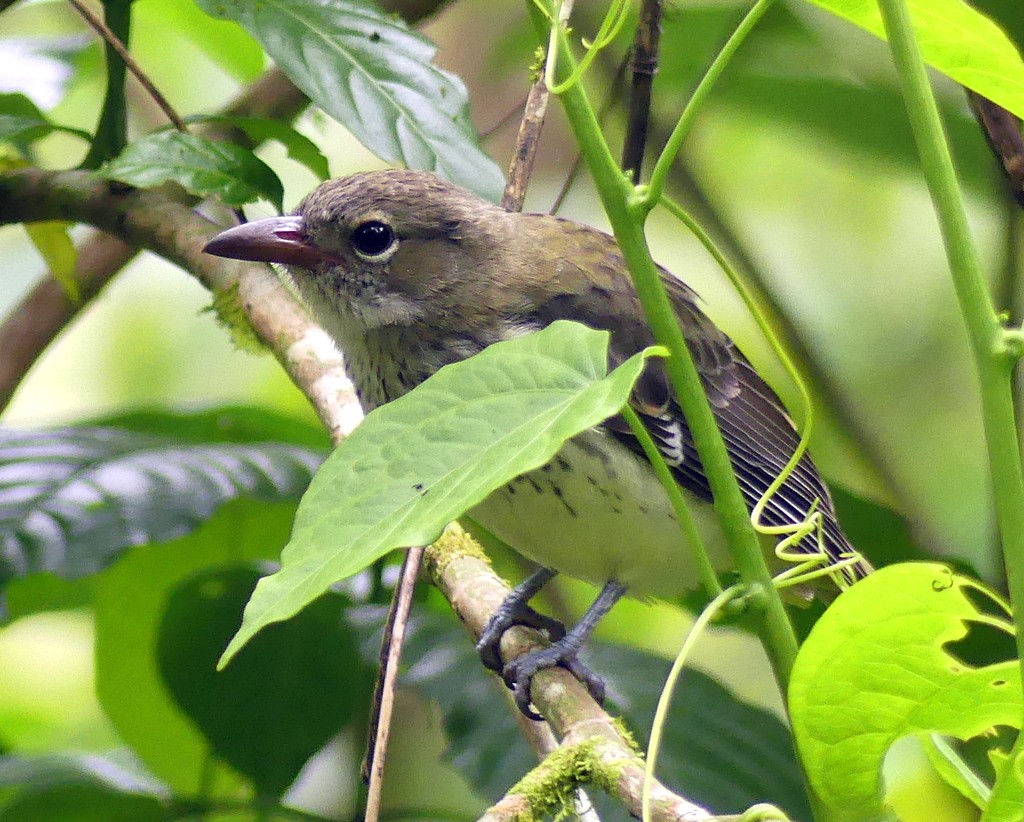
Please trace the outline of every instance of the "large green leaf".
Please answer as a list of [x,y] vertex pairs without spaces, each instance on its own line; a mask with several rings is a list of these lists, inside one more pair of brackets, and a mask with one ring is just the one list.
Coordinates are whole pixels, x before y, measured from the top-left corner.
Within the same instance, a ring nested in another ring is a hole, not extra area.
[[130,142],[119,155],[102,166],[100,172],[105,177],[141,188],[153,187],[169,181],[175,182],[197,196],[218,195],[227,205],[237,207],[264,197],[282,211],[283,191],[282,184],[272,169],[250,151],[228,143],[218,143],[193,135],[165,129]]
[[[962,0],[907,0],[917,37],[927,63],[963,85],[979,93],[1024,118],[1024,62],[1013,43],[993,22]],[[810,0],[816,4],[881,38],[885,37],[884,26],[876,0]]]
[[294,83],[322,109],[349,129],[366,147],[385,160],[418,169],[431,170],[491,200],[499,200],[504,186],[501,171],[479,146],[469,117],[467,93],[460,79],[432,64],[436,47],[397,18],[385,14],[367,0],[270,0],[256,4],[242,0],[198,0],[200,6],[213,16],[233,20],[248,30]]
[[157,651],[159,668],[171,693],[209,741],[214,753],[250,779],[261,797],[279,797],[292,782],[308,759],[358,713],[361,717],[369,698],[371,669],[362,663],[354,634],[342,617],[348,599],[329,592],[295,618],[261,633],[221,673],[214,670],[218,657],[238,625],[242,610],[260,575],[253,568],[235,567],[204,572],[186,579],[170,596],[160,627]]
[[880,769],[887,750],[898,738],[913,734],[934,732],[965,739],[982,734],[996,724],[1019,728],[1024,707],[1019,662],[1012,660],[971,666],[953,654],[950,646],[967,638],[971,626],[992,625],[993,617],[978,607],[983,597],[977,584],[936,563],[902,563],[881,569],[842,594],[820,619],[801,648],[790,681],[789,708],[800,755],[812,787],[837,820],[860,822],[880,818],[883,811]]
[[405,396],[374,411],[325,463],[302,500],[291,540],[282,555],[282,570],[260,582],[246,610],[243,625],[224,653],[222,665],[264,626],[289,618],[338,581],[356,573],[391,550],[432,542],[446,525],[518,475],[547,463],[566,440],[612,415],[624,405],[647,352],[635,356],[606,377],[608,334],[563,320],[533,334],[493,345],[469,360],[449,365]]
[[114,566],[94,578],[96,689],[102,708],[124,742],[132,748],[152,772],[182,795],[237,796],[243,781],[237,773],[210,754],[210,743],[179,705],[168,688],[158,664],[159,637],[167,606],[174,593],[189,580],[217,568],[230,568],[275,557],[287,540],[295,510],[295,502],[268,503],[241,498],[225,505],[199,529],[180,539],[133,549]]
[[38,572],[52,572],[72,578],[97,572],[130,546],[171,539],[193,530],[225,502],[244,496],[265,500],[294,499],[301,494],[322,457],[319,451],[279,443],[181,442],[177,437],[152,435],[115,429],[85,427],[35,430],[0,429],[0,582]]

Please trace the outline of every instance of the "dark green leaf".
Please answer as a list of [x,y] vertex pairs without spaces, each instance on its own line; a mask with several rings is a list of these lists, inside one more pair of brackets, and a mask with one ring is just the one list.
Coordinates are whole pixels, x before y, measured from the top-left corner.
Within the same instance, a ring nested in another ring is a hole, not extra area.
[[235,444],[214,442],[182,444],[178,439],[104,428],[66,428],[26,431],[0,430],[0,554],[3,558],[0,579],[47,571],[71,578],[97,572],[132,545],[171,539],[195,529],[225,502],[245,495],[264,500],[295,499],[305,488],[322,455],[317,451],[276,443]]
[[144,546],[132,550],[115,565],[94,579],[96,689],[102,708],[123,741],[136,752],[149,769],[172,786],[176,793],[187,795],[203,793],[208,797],[237,796],[244,780],[224,764],[209,758],[209,743],[170,695],[157,667],[158,635],[168,601],[176,589],[192,577],[216,569],[273,558],[287,540],[295,510],[295,502],[266,503],[243,498],[227,504],[196,531],[173,542]]
[[[127,108],[125,91],[126,63],[109,42],[104,41],[106,84],[104,99],[90,150],[82,163],[82,168],[95,169],[120,154],[127,144]],[[107,0],[103,4],[103,20],[116,39],[125,44],[130,43],[131,19],[132,11],[131,0]]]
[[87,140],[91,140],[91,135],[81,130],[62,126],[52,123],[25,95],[18,93],[0,93],[0,142],[9,142],[19,144],[29,144],[56,131],[69,133]]
[[260,117],[222,116],[198,116],[189,118],[188,122],[214,122],[242,130],[255,144],[271,140],[281,143],[286,149],[289,157],[305,166],[322,181],[330,176],[327,159],[314,142],[287,123]]
[[325,595],[291,621],[270,627],[247,646],[223,672],[215,672],[216,660],[239,624],[244,606],[260,575],[247,567],[204,572],[185,581],[171,595],[160,627],[157,663],[171,694],[209,741],[215,754],[251,779],[259,795],[278,797],[293,781],[306,761],[346,724],[356,711],[365,710],[369,697],[370,669],[361,662],[356,639],[342,617],[348,601],[335,593]]
[[291,617],[335,583],[354,574],[393,549],[428,543],[439,535],[444,526],[516,476],[549,462],[566,440],[612,415],[624,405],[648,352],[637,354],[606,377],[608,334],[561,320],[536,333],[492,345],[472,359],[449,365],[404,396],[375,410],[327,460],[302,501],[291,540],[282,555],[282,570],[260,582],[246,610],[243,625],[225,652],[224,663],[263,627]]
[[832,492],[838,515],[846,534],[857,548],[877,566],[903,561],[925,559],[927,554],[914,540],[908,522],[897,513],[838,487],[833,487]]
[[363,144],[383,159],[417,169],[431,170],[495,202],[502,194],[503,176],[494,162],[480,149],[469,115],[466,89],[458,78],[430,63],[437,48],[396,18],[387,15],[366,0],[272,0],[255,4],[239,0],[198,0],[200,6],[213,16],[237,21],[259,40],[278,66],[322,109],[349,129]]
[[147,135],[130,143],[121,154],[103,165],[99,172],[105,177],[141,188],[153,187],[169,181],[176,182],[190,192],[199,196],[218,195],[227,205],[237,207],[264,197],[282,211],[283,187],[273,170],[251,152],[229,143],[218,143],[175,131],[166,130]]

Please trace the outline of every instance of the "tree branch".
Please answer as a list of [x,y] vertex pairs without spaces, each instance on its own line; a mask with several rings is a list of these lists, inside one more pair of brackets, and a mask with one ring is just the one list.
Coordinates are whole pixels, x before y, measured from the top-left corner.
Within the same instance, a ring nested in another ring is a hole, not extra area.
[[[565,758],[585,757],[591,776],[589,781],[623,804],[630,813],[639,818],[644,765],[631,742],[624,737],[612,718],[593,700],[585,686],[566,670],[558,667],[539,672],[533,679],[530,698],[561,740],[559,747],[532,772],[533,778],[523,780],[482,818],[491,822],[516,818],[514,811],[532,810],[539,817],[546,809],[537,805],[557,786],[568,793],[578,785],[564,783],[567,776],[580,770],[565,766]],[[479,637],[488,621],[511,590],[495,573],[480,547],[458,525],[453,525],[426,551],[425,564],[429,575],[475,638]],[[662,822],[686,820],[726,820],[734,817],[714,817],[705,809],[656,783],[652,795],[653,819]],[[545,646],[539,633],[517,625],[505,632],[501,642],[501,657],[510,659]],[[551,789],[546,791],[532,791],[529,786],[540,784]],[[557,774],[562,781],[551,780]]]
[[[24,376],[43,351],[106,284],[136,256],[139,250],[108,234],[96,233],[79,247],[75,275],[80,288],[80,298],[76,303],[69,300],[53,277],[44,278],[21,302],[0,327],[0,351],[5,352],[0,362],[0,411],[7,406]],[[224,110],[226,115],[267,117],[290,121],[308,105],[308,98],[277,68],[265,73]],[[208,138],[230,141],[251,149],[255,145],[246,133],[213,122],[205,125],[199,132]]]
[[345,436],[361,417],[340,357],[327,333],[314,324],[265,265],[221,260],[202,253],[202,247],[218,228],[166,195],[157,191],[123,190],[85,171],[54,172],[27,168],[0,176],[0,224],[56,220],[88,224],[116,237],[125,245],[149,249],[195,275],[212,292],[235,303],[254,331],[310,399],[324,424],[335,439]]

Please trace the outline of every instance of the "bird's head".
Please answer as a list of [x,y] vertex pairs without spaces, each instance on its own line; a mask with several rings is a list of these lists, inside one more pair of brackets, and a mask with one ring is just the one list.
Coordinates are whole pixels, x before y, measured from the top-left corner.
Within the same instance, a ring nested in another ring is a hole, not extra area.
[[464,322],[466,306],[486,302],[487,278],[479,272],[499,270],[505,232],[510,231],[506,212],[429,173],[401,170],[362,173],[322,183],[300,203],[293,215],[256,220],[217,234],[205,247],[205,252],[223,257],[285,264],[301,293],[321,320],[342,316],[366,330],[392,326],[416,326],[429,317],[430,323],[449,316]]

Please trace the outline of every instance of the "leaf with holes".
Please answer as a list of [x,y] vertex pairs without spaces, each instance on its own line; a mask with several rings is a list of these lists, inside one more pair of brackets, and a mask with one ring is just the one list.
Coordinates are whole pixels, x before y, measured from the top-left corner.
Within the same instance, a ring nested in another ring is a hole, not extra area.
[[[1000,725],[1019,728],[1023,711],[1020,665],[1016,659],[972,665],[953,654],[974,627],[994,629],[996,637],[1012,636],[1013,624],[1005,609],[977,583],[935,563],[902,563],[881,569],[842,594],[820,619],[801,648],[790,680],[789,707],[799,753],[813,788],[837,820],[864,822],[882,814],[881,765],[888,749],[898,738],[917,733],[937,733],[967,739]],[[980,650],[991,656],[994,639]],[[980,608],[994,606],[994,614]]]
[[496,163],[481,150],[468,113],[468,95],[461,80],[431,63],[437,48],[423,36],[409,30],[405,23],[364,0],[270,0],[256,4],[242,0],[198,0],[200,6],[212,16],[236,21],[254,36],[288,77],[324,111],[346,127],[364,145],[384,160],[416,169],[433,171],[495,202],[502,196],[503,176]]
[[640,352],[606,376],[609,333],[566,321],[559,321],[526,336],[494,344],[472,358],[446,366],[408,394],[373,411],[325,462],[300,504],[291,541],[282,554],[282,569],[259,583],[245,611],[243,624],[222,657],[222,666],[263,627],[290,618],[340,580],[353,575],[392,550],[432,542],[448,524],[515,477],[550,462],[565,441],[616,413],[625,403],[650,351]]
[[167,130],[147,135],[130,143],[119,155],[102,166],[99,172],[107,178],[141,188],[153,187],[169,181],[175,182],[197,196],[217,195],[229,206],[237,207],[264,197],[275,205],[279,211],[283,210],[283,187],[273,170],[251,152],[235,145],[210,141],[193,135]]
[[64,428],[37,430],[0,430],[0,585],[13,578],[47,570],[69,579],[97,572],[130,546],[172,539],[194,530],[225,502],[240,497],[275,500],[299,497],[322,458],[320,451],[277,443],[182,443],[178,438],[107,428]]

